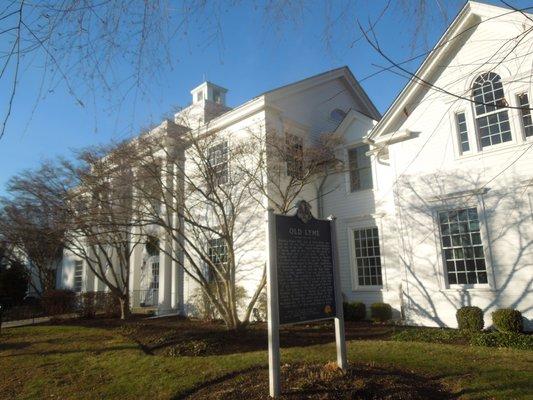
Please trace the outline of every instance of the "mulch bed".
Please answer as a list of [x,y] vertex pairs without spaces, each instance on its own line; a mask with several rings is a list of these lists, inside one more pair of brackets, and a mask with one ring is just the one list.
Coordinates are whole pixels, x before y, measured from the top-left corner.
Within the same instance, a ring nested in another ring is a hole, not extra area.
[[[380,368],[366,365],[351,365],[347,372],[340,371],[333,362],[325,365],[316,364],[284,365],[281,372],[282,386],[282,394],[281,399],[370,399],[393,400],[407,399],[411,400],[424,399],[453,399],[457,397],[445,390],[438,380],[404,371]],[[236,373],[204,384],[180,398],[191,400],[217,400],[244,399],[248,400],[263,399],[269,399],[268,392],[268,370],[258,368]]]
[[[67,320],[60,323],[67,324],[118,330],[121,334],[138,343],[143,350],[149,354],[176,356],[192,356],[219,355],[266,350],[268,341],[266,323],[253,323],[247,330],[236,333],[231,331],[227,331],[222,323],[182,318],[176,316],[152,319],[136,316],[127,321],[105,318]],[[323,322],[319,323],[293,325],[280,328],[280,341],[281,347],[287,348],[335,342],[333,322]],[[365,339],[388,339],[396,327],[389,325],[377,325],[366,321],[352,322],[346,321],[346,340]]]

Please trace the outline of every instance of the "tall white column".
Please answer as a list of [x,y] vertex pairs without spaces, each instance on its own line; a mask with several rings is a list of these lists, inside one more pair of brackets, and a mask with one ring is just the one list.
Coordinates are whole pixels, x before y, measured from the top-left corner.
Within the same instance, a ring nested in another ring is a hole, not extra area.
[[172,246],[167,235],[160,239],[165,243],[161,243],[166,252],[160,255],[159,276],[159,295],[158,302],[159,302],[158,313],[164,313],[169,312],[171,308],[171,288],[172,290],[171,280],[172,260],[168,252],[172,251]]
[[[139,299],[138,295],[140,288],[140,274],[142,251],[142,245],[138,244],[133,250],[130,255],[130,267],[128,288],[129,292],[130,300],[130,305],[133,307],[139,307],[138,301]],[[134,238],[134,243],[138,238]],[[137,234],[137,232],[134,233]]]
[[[183,254],[181,251],[180,245],[175,238],[172,238],[172,256],[171,289],[171,294],[172,298],[171,301],[172,309],[176,311],[178,314],[182,314],[184,309],[183,306],[183,274],[182,267],[179,261],[183,262]],[[179,205],[177,199],[178,193],[181,193],[182,186],[182,182],[178,182],[178,166],[174,165],[173,187],[172,200],[174,209],[172,215],[172,226],[174,231],[181,228],[183,225],[180,220],[177,210]]]
[[[172,259],[171,255],[173,251],[173,246],[171,238],[165,231],[160,239],[160,245],[163,250],[160,255],[159,276],[159,284],[158,313],[168,313],[172,307]],[[173,216],[169,214],[173,211],[167,207],[167,202],[171,202],[173,198],[172,193],[174,184],[173,179],[174,174],[172,170],[174,166],[171,160],[165,159],[163,167],[161,171],[161,179],[164,184],[163,193],[162,206],[160,211],[162,215],[161,217],[167,220],[167,223],[173,223]]]

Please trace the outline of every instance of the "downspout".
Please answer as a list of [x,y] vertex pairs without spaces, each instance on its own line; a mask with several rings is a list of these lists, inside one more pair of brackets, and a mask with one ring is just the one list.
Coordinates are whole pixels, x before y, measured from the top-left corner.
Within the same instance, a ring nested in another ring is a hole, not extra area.
[[318,214],[318,218],[322,219],[323,217],[323,199],[322,201],[323,193],[323,188],[328,176],[327,172],[323,177],[317,190],[317,202]]

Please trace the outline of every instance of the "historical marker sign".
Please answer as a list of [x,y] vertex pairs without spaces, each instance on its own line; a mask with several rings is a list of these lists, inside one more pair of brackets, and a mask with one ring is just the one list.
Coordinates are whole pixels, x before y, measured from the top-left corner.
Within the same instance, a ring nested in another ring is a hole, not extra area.
[[277,263],[279,318],[280,324],[295,323],[329,318],[333,318],[336,314],[333,262],[330,221],[319,220],[312,218],[305,222],[297,216],[275,215],[276,231]]
[[345,370],[347,366],[341,291],[337,255],[334,217],[327,220],[318,220],[313,217],[308,202],[301,201],[295,216],[276,215],[270,210],[268,217],[269,260],[267,274],[269,358],[269,375],[270,397],[277,397],[281,394],[280,375],[279,325],[334,318],[338,366]]

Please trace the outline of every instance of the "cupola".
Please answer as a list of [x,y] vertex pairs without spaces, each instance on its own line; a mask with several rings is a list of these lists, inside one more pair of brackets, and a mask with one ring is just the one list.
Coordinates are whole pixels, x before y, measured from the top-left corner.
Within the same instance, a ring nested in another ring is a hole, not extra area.
[[227,89],[207,81],[206,81],[192,90],[191,91],[192,99],[192,103],[195,104],[200,103],[204,101],[215,103],[224,106],[226,105],[226,98]]

